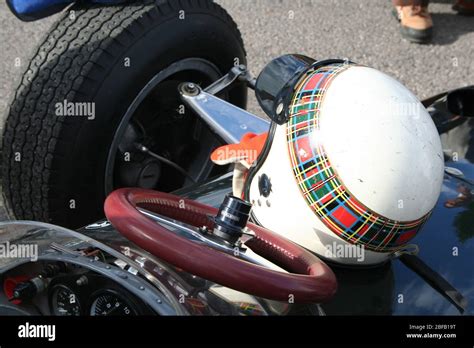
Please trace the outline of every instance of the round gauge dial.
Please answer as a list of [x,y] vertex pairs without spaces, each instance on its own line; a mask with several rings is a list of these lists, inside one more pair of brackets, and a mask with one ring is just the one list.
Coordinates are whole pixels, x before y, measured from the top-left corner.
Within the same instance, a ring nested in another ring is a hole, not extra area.
[[137,311],[131,303],[121,295],[115,291],[111,290],[106,290],[96,295],[92,303],[90,310],[90,316],[132,316],[137,315]]
[[71,289],[66,286],[62,285],[58,285],[53,288],[51,302],[53,315],[62,316],[81,316],[81,306],[79,301],[75,293]]

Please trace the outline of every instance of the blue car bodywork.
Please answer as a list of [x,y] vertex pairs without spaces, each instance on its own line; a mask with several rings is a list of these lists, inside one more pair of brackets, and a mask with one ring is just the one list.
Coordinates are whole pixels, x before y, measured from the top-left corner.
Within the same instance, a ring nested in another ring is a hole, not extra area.
[[[34,21],[51,15],[61,11],[66,7],[78,1],[76,0],[7,0],[7,3],[10,9],[15,15],[17,17],[23,21]],[[123,3],[127,1],[133,2],[129,0],[82,0],[83,3],[98,4],[116,4]]]

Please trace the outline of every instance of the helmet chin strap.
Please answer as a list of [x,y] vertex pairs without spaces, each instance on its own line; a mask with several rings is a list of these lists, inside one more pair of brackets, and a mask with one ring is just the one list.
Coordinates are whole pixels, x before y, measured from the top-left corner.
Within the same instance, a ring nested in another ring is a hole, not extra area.
[[437,272],[431,268],[417,256],[419,249],[418,245],[410,244],[399,250],[393,254],[393,258],[398,258],[404,265],[417,274],[433,288],[444,297],[458,309],[460,313],[464,313],[468,304],[466,298],[445,279]]
[[218,165],[225,165],[234,164],[233,183],[233,194],[237,197],[242,197],[246,178],[249,170],[255,164],[258,157],[262,151],[268,136],[268,132],[257,135],[254,133],[246,133],[241,139],[240,143],[225,145],[218,148],[211,154],[211,160]]
[[249,168],[248,168],[244,165],[240,163],[235,163],[233,172],[233,176],[232,185],[233,195],[237,197],[243,197],[243,191],[248,171]]

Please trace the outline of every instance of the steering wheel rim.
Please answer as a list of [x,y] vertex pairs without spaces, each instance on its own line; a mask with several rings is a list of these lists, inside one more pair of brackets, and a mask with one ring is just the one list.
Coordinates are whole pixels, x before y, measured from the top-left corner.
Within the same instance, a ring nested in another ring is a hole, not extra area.
[[244,243],[256,253],[291,273],[279,272],[238,258],[213,248],[199,244],[175,233],[142,214],[137,208],[140,207],[173,219],[198,227],[206,226],[212,231],[214,222],[207,216],[217,214],[217,209],[185,198],[162,192],[133,188],[122,188],[111,193],[105,201],[104,210],[109,221],[120,233],[140,247],[161,259],[192,274],[239,291],[272,300],[283,301],[293,300],[295,303],[322,302],[328,301],[335,294],[337,287],[336,277],[330,268],[321,260],[313,254],[281,236],[258,225],[248,223],[247,227],[254,232],[255,236]]

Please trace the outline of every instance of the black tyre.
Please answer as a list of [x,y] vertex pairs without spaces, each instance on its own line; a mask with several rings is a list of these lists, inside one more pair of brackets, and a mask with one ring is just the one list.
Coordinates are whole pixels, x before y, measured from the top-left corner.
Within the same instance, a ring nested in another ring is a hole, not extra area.
[[[77,227],[96,220],[103,215],[102,205],[107,193],[120,186],[140,186],[170,191],[194,181],[200,181],[217,172],[210,162],[208,154],[220,141],[188,110],[182,111],[176,88],[180,82],[191,81],[206,86],[227,72],[234,64],[246,64],[244,47],[239,31],[231,18],[221,7],[209,0],[143,1],[121,6],[92,6],[76,5],[66,12],[42,43],[24,75],[10,107],[3,134],[3,189],[8,206],[16,218],[49,222],[69,227]],[[187,171],[187,177],[171,166],[134,150],[137,141]],[[246,105],[246,88],[242,85],[228,91],[225,97],[231,102],[241,107]]]

